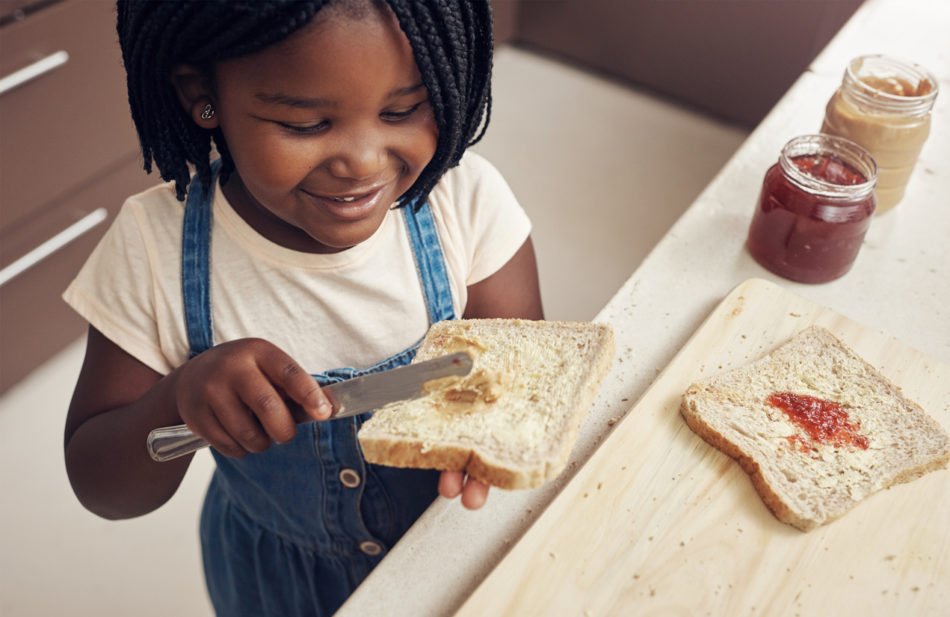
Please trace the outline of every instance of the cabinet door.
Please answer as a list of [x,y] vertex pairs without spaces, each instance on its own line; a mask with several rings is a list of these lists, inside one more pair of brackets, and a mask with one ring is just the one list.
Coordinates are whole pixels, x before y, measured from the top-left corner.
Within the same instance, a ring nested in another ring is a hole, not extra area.
[[[52,3],[34,3],[21,20],[5,20],[0,28],[0,80],[33,68],[31,78],[12,86],[10,80],[0,81],[0,214],[0,280],[6,279],[0,289],[0,392],[6,389],[58,350],[84,333],[86,324],[61,301],[61,294],[111,221],[125,197],[159,181],[142,171],[141,155],[128,108],[125,80],[115,29],[114,3],[102,0],[68,0]],[[30,259],[52,245],[49,241],[65,237],[60,233],[91,221],[97,224],[35,263]],[[21,271],[18,266],[28,263],[32,264]]]

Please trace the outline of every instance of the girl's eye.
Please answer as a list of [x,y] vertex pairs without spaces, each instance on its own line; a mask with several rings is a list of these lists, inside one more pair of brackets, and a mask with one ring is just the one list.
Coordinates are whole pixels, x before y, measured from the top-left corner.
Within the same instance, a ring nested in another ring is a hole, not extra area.
[[397,122],[408,118],[417,110],[421,107],[424,101],[422,101],[405,110],[399,111],[391,111],[383,112],[379,115],[383,120],[391,122]]
[[320,132],[329,126],[329,122],[326,121],[322,121],[317,123],[309,125],[297,125],[278,122],[278,125],[292,132],[302,134],[314,134]]

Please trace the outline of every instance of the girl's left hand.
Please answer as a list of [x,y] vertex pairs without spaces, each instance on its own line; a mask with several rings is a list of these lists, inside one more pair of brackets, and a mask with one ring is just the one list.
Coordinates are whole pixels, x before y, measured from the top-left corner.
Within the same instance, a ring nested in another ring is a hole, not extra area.
[[[489,318],[517,318],[538,320],[544,319],[539,288],[537,266],[532,242],[530,236],[511,259],[496,272],[487,278],[468,287],[468,299],[463,319]],[[462,504],[466,509],[475,510],[481,508],[487,499],[489,486],[466,475],[460,471],[446,471],[441,474],[438,488],[440,496],[452,499],[460,495]]]
[[444,471],[441,475],[438,487],[439,493],[442,497],[452,499],[460,495],[462,504],[466,509],[475,510],[481,508],[484,504],[487,498],[489,486],[479,481],[465,475],[460,471]]

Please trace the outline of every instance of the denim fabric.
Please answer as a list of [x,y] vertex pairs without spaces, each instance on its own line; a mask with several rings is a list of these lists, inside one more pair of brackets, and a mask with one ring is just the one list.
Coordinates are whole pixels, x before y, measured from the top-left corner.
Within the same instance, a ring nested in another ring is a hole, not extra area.
[[[453,315],[452,299],[446,267],[431,210],[426,203],[419,209],[414,202],[402,210],[410,210],[405,219],[409,235],[416,253],[417,268],[422,286],[427,299],[430,324],[443,319],[442,315]],[[425,247],[421,251],[418,247]]]
[[[356,417],[299,425],[296,440],[237,460],[212,451],[217,466],[205,499],[200,528],[206,583],[217,614],[232,616],[331,616],[437,495],[437,471],[388,468],[365,463],[356,438],[359,427],[371,414]],[[182,268],[185,318],[193,356],[213,345],[209,264],[212,191],[205,191],[196,176],[189,189],[183,225]],[[431,323],[455,317],[443,255],[428,203],[419,208],[402,207]],[[322,385],[410,363],[419,343],[366,369],[337,368],[313,375]],[[371,541],[381,552],[370,556],[360,548]],[[351,479],[356,472],[360,482],[354,487]]]
[[[211,222],[210,192],[196,179],[190,185],[195,189],[188,192],[182,232],[182,244],[183,248],[181,258],[182,286],[187,332],[191,348],[189,357],[193,357],[212,346],[213,342],[213,322],[210,310],[210,281],[207,271],[209,262]],[[219,159],[212,164],[212,177],[216,177],[221,163]]]

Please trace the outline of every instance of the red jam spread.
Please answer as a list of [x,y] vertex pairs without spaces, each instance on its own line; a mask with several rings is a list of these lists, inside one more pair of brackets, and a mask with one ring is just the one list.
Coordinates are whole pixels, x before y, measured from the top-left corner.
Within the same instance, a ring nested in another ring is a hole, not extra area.
[[[836,448],[847,446],[867,450],[869,443],[868,438],[860,434],[860,423],[849,419],[849,415],[839,403],[805,395],[801,395],[789,392],[774,392],[766,399],[769,404],[784,411],[795,424],[805,431],[813,443],[829,444]],[[794,435],[788,441],[805,452],[809,449],[802,436]]]
[[800,155],[791,158],[792,163],[802,172],[811,177],[840,186],[849,186],[861,184],[867,181],[866,177],[834,155],[818,154],[820,155]]
[[[750,226],[747,246],[750,253],[760,264],[774,273],[789,279],[806,283],[819,283],[836,279],[848,271],[856,258],[875,209],[875,198],[872,190],[851,198],[847,194],[828,196],[819,191],[810,191],[788,177],[779,164],[775,164],[766,173],[756,210]],[[867,183],[869,178],[834,154],[817,153],[791,157],[790,162],[801,172],[812,179],[840,187],[858,186]]]

